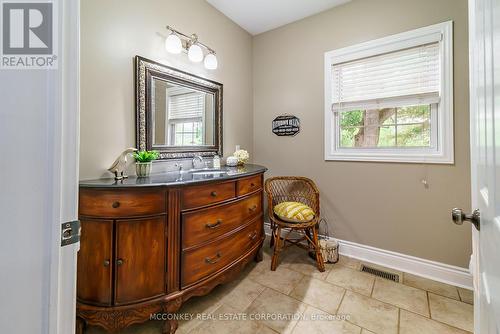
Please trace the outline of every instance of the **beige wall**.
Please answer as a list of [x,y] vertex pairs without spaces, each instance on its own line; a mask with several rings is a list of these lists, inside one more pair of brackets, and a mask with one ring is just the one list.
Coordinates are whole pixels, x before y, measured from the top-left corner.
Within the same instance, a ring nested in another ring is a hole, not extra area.
[[[338,238],[464,267],[468,266],[470,251],[470,226],[453,226],[449,218],[449,210],[455,206],[470,209],[467,68],[467,0],[355,0],[345,5],[253,38],[253,57],[251,36],[202,0],[83,0],[82,4],[81,79],[81,140],[80,179],[109,176],[106,169],[124,148],[135,145],[135,127],[133,57],[139,55],[224,83],[224,150],[226,156],[239,144],[250,151],[255,161],[270,167],[269,175],[297,174],[312,177],[320,186],[323,214],[330,222],[330,230]],[[323,52],[446,20],[454,20],[455,69],[455,166],[411,164],[342,162],[325,162],[323,158]],[[165,29],[167,23],[186,33],[197,32],[201,40],[217,50],[219,70],[205,71],[202,64],[191,64],[185,55],[168,55],[163,48]],[[271,133],[271,120],[281,113],[290,113],[302,118],[302,132],[294,138],[278,137]],[[425,189],[421,183],[422,178],[428,178],[429,188]],[[156,164],[155,169],[161,169],[164,164]]]
[[[454,226],[450,220],[450,209],[454,206],[470,209],[469,129],[468,124],[467,0],[355,0],[347,4],[260,35],[254,38],[253,51],[254,107],[254,160],[269,167],[269,175],[281,175],[296,174],[310,177],[316,181],[321,191],[322,213],[330,222],[330,230],[338,238],[467,268],[471,249],[470,225]],[[454,20],[454,41],[455,165],[439,165],[323,161],[324,88],[323,57],[326,51],[448,20]],[[291,138],[274,136],[271,132],[271,120],[281,113],[292,113],[301,119],[301,133]],[[425,189],[421,181],[423,177],[429,181],[429,188]]]
[[[135,145],[135,119],[133,65],[133,56],[140,55],[222,83],[224,87],[224,147],[225,155],[233,152],[236,143],[253,153],[252,112],[252,40],[251,36],[203,0],[150,0],[146,1],[132,0],[82,0],[81,11],[81,129],[80,178],[85,179],[111,175],[106,170],[122,150]],[[164,48],[164,36],[168,33],[164,27],[168,24],[186,33],[197,33],[201,41],[216,49],[219,62],[219,69],[212,71],[205,70],[202,64],[194,64],[187,60],[187,55],[169,55]],[[154,164],[156,169],[167,168],[162,164]]]

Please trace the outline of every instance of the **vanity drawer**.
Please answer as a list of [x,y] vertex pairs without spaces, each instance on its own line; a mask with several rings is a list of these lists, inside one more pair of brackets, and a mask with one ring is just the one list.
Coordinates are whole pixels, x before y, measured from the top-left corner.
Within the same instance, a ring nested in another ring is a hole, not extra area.
[[242,179],[237,181],[237,196],[241,196],[255,191],[262,188],[262,179],[261,175],[256,175],[258,176],[253,176],[248,178]]
[[235,197],[235,182],[224,182],[226,183],[213,184],[209,184],[198,186],[192,186],[185,189],[182,193],[182,205],[183,209],[189,209],[208,205],[220,202],[231,199]]
[[194,211],[182,214],[182,247],[187,248],[213,239],[235,229],[244,224],[250,219],[255,217],[262,213],[262,200],[261,193],[259,193],[235,202],[231,203]]
[[151,189],[140,189],[134,190],[126,189],[120,190],[114,189],[106,190],[86,189],[84,188],[80,190],[79,209],[79,214],[84,216],[112,218],[127,217],[133,217],[160,214],[165,213],[166,209],[166,200],[164,191],[159,191],[155,188]]
[[181,284],[182,288],[194,283],[201,279],[206,277],[214,273],[228,265],[251,249],[255,245],[261,241],[262,235],[262,219],[258,219],[238,231],[221,240],[217,240],[203,247],[190,251],[182,251],[181,274]]

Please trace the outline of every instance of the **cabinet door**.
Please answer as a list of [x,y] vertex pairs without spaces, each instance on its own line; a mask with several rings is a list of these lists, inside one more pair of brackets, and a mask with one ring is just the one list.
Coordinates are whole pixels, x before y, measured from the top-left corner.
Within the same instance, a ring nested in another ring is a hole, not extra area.
[[165,293],[166,261],[166,220],[164,216],[157,217],[131,220],[116,220],[116,252],[115,263],[116,273],[115,296],[115,304],[119,305],[147,299],[159,296]]
[[77,275],[77,296],[80,301],[90,304],[101,305],[111,305],[112,291],[112,250],[113,228],[113,221],[109,220],[91,220],[81,219],[81,228],[80,251],[78,252]]

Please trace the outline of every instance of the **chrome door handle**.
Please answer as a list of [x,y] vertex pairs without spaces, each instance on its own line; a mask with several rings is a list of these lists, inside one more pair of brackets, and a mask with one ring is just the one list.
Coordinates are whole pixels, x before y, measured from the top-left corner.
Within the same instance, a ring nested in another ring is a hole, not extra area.
[[462,225],[464,221],[467,221],[473,224],[478,231],[480,230],[480,212],[478,209],[474,210],[472,214],[465,214],[462,209],[458,208],[454,208],[453,210],[452,208],[452,219],[454,223],[458,225]]

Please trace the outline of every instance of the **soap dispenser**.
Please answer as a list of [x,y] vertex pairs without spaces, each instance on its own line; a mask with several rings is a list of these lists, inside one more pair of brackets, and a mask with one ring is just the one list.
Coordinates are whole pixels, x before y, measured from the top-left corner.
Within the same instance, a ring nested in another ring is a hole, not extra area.
[[221,168],[221,164],[220,157],[217,155],[216,154],[213,158],[213,168],[215,169],[219,169]]

